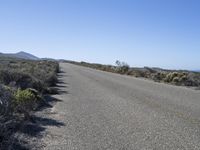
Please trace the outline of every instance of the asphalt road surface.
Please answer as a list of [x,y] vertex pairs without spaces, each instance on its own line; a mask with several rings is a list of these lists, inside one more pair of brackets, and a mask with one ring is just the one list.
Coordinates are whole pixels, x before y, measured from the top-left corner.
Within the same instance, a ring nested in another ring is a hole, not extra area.
[[164,84],[142,79],[100,71],[88,68],[65,63],[60,63],[63,73],[60,73],[60,81],[59,88],[61,93],[55,97],[63,101],[57,103],[52,110],[57,120],[64,123],[64,126],[49,128],[49,135],[44,140],[48,146],[44,149],[84,150],[165,150],[178,149],[182,150],[186,149],[191,150],[195,149],[200,150],[200,91],[191,89],[184,87],[180,87]]

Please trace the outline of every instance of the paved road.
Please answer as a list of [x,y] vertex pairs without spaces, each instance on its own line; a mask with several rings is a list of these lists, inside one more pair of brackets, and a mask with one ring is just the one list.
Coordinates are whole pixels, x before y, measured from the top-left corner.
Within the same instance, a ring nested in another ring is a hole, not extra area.
[[65,63],[60,63],[61,67],[64,72],[60,74],[60,86],[61,94],[56,97],[64,101],[58,103],[52,110],[56,115],[57,119],[65,124],[65,126],[59,127],[53,127],[49,130],[51,133],[51,137],[45,139],[48,144],[47,149],[85,150],[139,150],[144,149],[151,150],[187,149],[191,150],[196,149],[200,149],[200,91],[197,91],[183,87],[179,87],[163,84],[141,79],[115,74],[100,71]]

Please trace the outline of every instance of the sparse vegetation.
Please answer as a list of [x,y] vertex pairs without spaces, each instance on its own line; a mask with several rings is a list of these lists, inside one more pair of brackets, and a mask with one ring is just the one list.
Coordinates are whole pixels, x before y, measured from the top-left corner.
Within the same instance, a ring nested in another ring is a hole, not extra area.
[[52,61],[37,61],[25,60],[9,58],[0,58],[0,149],[7,149],[12,147],[12,142],[13,134],[16,128],[17,124],[25,120],[29,120],[31,117],[31,112],[39,107],[42,103],[44,94],[48,94],[51,90],[51,86],[55,86],[57,81],[57,74],[59,71],[59,63]]
[[9,129],[15,126],[15,119],[13,115],[14,110],[13,107],[13,96],[10,90],[6,89],[4,86],[0,85],[0,149],[5,149],[8,145],[12,139],[12,135],[11,137],[12,131]]
[[198,87],[195,89],[199,89],[200,85],[200,73],[196,72],[177,70],[166,70],[158,68],[151,68],[147,67],[141,68],[130,68],[128,64],[117,60],[116,63],[115,61],[116,66],[108,65],[97,64],[93,64],[85,62],[77,63],[79,62],[68,62],[74,64],[92,68],[105,71],[122,74],[126,74],[131,76],[138,77],[147,78],[153,80],[157,82],[162,82],[180,86],[189,86]]
[[117,60],[116,62],[117,68],[117,72],[121,74],[127,74],[127,72],[128,72],[130,67],[129,66],[127,63],[123,62],[121,62]]
[[24,116],[25,120],[31,119],[30,118],[30,114],[28,113],[36,107],[37,99],[37,95],[33,93],[30,89],[26,89],[24,90],[18,89],[14,94],[14,100],[15,108],[16,112],[20,112],[20,113],[24,114]]
[[40,92],[48,92],[47,87],[56,85],[57,79],[56,73],[59,72],[59,66],[57,62],[51,61],[35,61],[8,59],[2,58],[0,65],[0,83],[10,86],[12,86],[23,89],[29,88],[33,88],[39,91]]

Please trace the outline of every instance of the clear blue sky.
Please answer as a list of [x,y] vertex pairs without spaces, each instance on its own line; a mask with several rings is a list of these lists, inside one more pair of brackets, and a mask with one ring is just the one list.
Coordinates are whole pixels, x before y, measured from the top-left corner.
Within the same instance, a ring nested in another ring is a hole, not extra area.
[[85,61],[109,64],[113,64],[118,59],[126,62],[132,66],[153,66],[166,68],[185,69],[200,69],[200,0],[0,0],[0,52],[9,52],[26,51],[41,57],[61,58],[80,61]]

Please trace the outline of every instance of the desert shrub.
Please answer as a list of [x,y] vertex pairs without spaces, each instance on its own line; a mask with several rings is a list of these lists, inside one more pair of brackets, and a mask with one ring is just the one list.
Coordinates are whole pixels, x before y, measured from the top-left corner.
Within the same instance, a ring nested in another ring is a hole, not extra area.
[[[13,136],[16,130],[16,127],[21,124],[19,123],[24,119],[29,119],[29,112],[34,108],[35,104],[39,98],[38,93],[36,90],[32,89],[21,90],[19,89],[16,91],[9,87],[4,86],[0,84],[0,149],[8,149],[8,147],[12,147],[12,145],[14,142],[13,140],[14,136]],[[23,113],[25,118],[24,118],[19,114]]]
[[115,61],[116,66],[103,65],[99,64],[93,64],[85,62],[80,62],[67,61],[67,63],[71,63],[77,65],[79,65],[92,68],[115,73],[125,74],[137,77],[141,77],[151,79],[158,82],[164,82],[177,85],[190,86],[199,86],[200,88],[200,73],[195,72],[183,71],[166,70],[159,68],[151,68],[147,67],[141,68],[130,68],[128,64],[117,60],[116,63]]
[[48,76],[47,77],[45,81],[45,82],[47,85],[48,86],[55,86],[58,81],[57,76],[54,72],[53,74],[52,74]]
[[165,79],[164,80],[165,82],[172,83],[177,85],[190,86],[199,86],[200,84],[200,76],[194,73],[177,72],[171,72],[173,73],[168,73]]
[[28,89],[24,90],[18,89],[15,94],[14,97],[15,95],[15,101],[17,105],[23,105],[30,104],[30,103],[35,101],[36,99],[35,93],[34,95],[33,92],[32,92]]
[[135,77],[145,77],[145,72],[144,71],[136,70],[131,70],[126,74],[131,75]]
[[5,87],[0,84],[0,121],[5,119],[9,116],[12,115],[13,111],[12,107],[13,97],[12,92],[8,89],[5,88]]
[[125,74],[129,71],[129,67],[130,68],[128,64],[124,62],[121,62],[117,60],[116,62],[117,68],[118,66],[117,72],[121,74]]
[[198,73],[188,73],[187,78],[185,81],[185,85],[188,86],[200,86],[200,74]]
[[14,87],[14,86],[18,88],[24,89],[29,88],[34,88],[38,90],[38,91],[42,91],[43,89],[43,88],[42,84],[40,80],[38,80],[34,77],[29,74],[24,74],[26,73],[12,71],[4,70],[0,70],[0,83]]
[[177,84],[181,83],[180,82],[180,78],[176,76],[176,77],[173,78],[172,83]]
[[154,81],[161,81],[165,79],[166,78],[166,74],[161,72],[158,72],[154,74],[153,73],[152,77]]
[[58,94],[59,92],[57,88],[53,87],[48,87],[45,92],[45,93],[50,94]]
[[[43,100],[44,93],[49,91],[50,87],[56,85],[57,79],[57,74],[59,71],[59,66],[58,62],[52,61],[38,61],[24,60],[9,58],[2,58],[0,61],[0,149],[8,149],[8,146],[12,147],[13,140],[12,136],[15,132],[14,129],[23,122],[23,120],[31,119],[31,112],[41,106],[47,103]],[[54,92],[55,94],[55,89],[50,92]]]
[[128,70],[127,75],[134,75],[134,74],[133,70],[129,69],[129,72]]
[[13,131],[9,129],[12,128],[14,126],[15,120],[13,116],[13,97],[12,92],[8,89],[1,85],[0,86],[0,149],[6,149],[5,146],[8,146],[6,145],[11,144],[10,142],[11,138],[11,134]]
[[11,84],[11,85],[21,89],[32,88],[36,89],[41,92],[43,92],[50,86],[55,86],[57,82],[57,74],[59,71],[59,63],[54,61],[38,61],[20,60],[14,61],[13,59],[11,64],[9,60],[0,60],[0,83],[7,85]]
[[0,82],[5,84],[9,84],[11,80],[10,75],[8,72],[8,71],[1,70],[0,73]]
[[24,114],[25,119],[29,119],[30,117],[29,113],[30,113],[31,110],[33,110],[36,104],[37,98],[35,94],[29,89],[23,90],[19,89],[15,92],[14,96],[15,100],[15,108],[17,112]]
[[165,79],[163,80],[166,82],[172,82],[172,81],[175,76],[176,78],[178,73],[176,72],[171,72],[173,73],[169,73],[167,74]]
[[129,66],[127,65],[123,65],[120,69],[120,73],[124,74],[128,72],[129,68]]
[[185,79],[186,77],[186,73],[178,72],[171,72],[167,74],[165,79],[163,80],[166,82],[179,82],[182,80],[180,79]]

